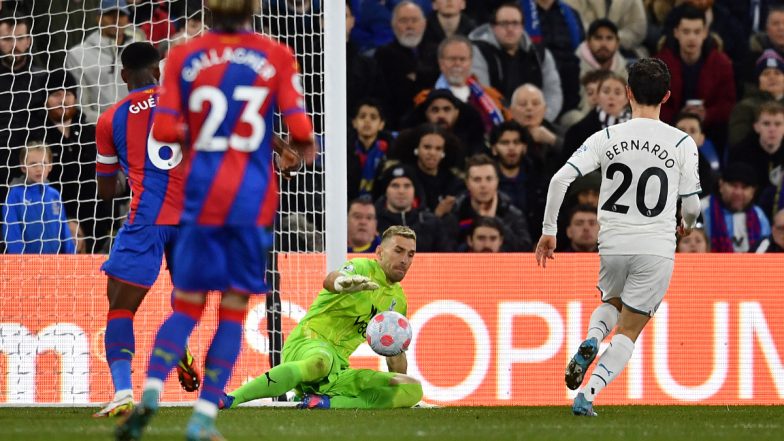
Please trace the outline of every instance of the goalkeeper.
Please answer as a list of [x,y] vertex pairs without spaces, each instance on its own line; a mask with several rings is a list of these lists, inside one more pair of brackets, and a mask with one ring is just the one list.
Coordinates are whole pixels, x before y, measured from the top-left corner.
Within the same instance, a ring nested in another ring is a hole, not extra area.
[[376,251],[377,259],[355,258],[344,264],[340,270],[331,272],[325,279],[321,290],[305,316],[286,341],[282,349],[283,363],[223,397],[220,408],[233,408],[242,403],[259,398],[280,396],[293,389],[304,396],[299,408],[402,408],[414,406],[422,397],[422,387],[418,380],[406,375],[407,361],[405,353],[386,358],[389,372],[381,372],[369,369],[349,369],[348,358],[364,340],[367,324],[377,312],[393,309],[405,316],[407,307],[406,298],[399,282],[405,277],[416,251],[416,233],[408,227],[392,226],[383,233],[381,243]]

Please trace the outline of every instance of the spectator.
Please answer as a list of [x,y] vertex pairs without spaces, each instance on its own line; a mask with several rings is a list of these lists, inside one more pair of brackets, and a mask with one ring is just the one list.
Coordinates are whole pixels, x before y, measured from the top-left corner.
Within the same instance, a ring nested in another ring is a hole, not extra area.
[[75,248],[59,193],[46,182],[51,169],[51,151],[46,145],[38,142],[31,142],[21,151],[20,160],[25,177],[24,182],[10,188],[3,210],[2,228],[7,254],[74,254]]
[[383,99],[385,91],[385,84],[383,75],[379,70],[375,59],[361,53],[358,46],[348,38],[355,23],[355,18],[351,5],[351,1],[346,1],[346,71],[347,99],[346,103],[348,112],[355,112],[365,98],[371,98],[379,101]]
[[749,54],[745,65],[746,69],[743,78],[748,85],[753,87],[756,82],[758,75],[756,75],[755,62],[761,57],[765,50],[771,49],[775,51],[779,56],[784,57],[784,4],[771,4],[765,22],[765,31],[752,35],[749,41]]
[[503,234],[503,225],[496,217],[479,217],[472,225],[469,233],[466,237],[466,245],[469,252],[483,253],[487,252],[494,253],[500,252],[503,246],[504,239]]
[[[435,89],[449,89],[455,97],[472,106],[481,116],[485,133],[489,133],[492,128],[510,117],[502,102],[503,97],[500,92],[489,86],[482,86],[471,73],[473,50],[470,40],[460,34],[444,39],[438,47],[438,62],[440,74],[435,84]],[[431,91],[429,89],[421,92],[415,101],[420,101]]]
[[531,237],[540,237],[548,183],[546,177],[542,175],[541,166],[534,161],[528,154],[529,146],[534,143],[526,129],[513,120],[502,124],[494,129],[490,136],[491,149],[500,170],[499,181],[499,190],[509,196],[513,204],[525,214],[529,228]]
[[604,80],[599,84],[598,93],[598,106],[592,110],[581,120],[568,129],[564,138],[563,163],[584,143],[586,139],[598,131],[603,129],[629,120],[631,116],[627,94],[627,85],[625,77],[619,75],[613,72],[609,72]]
[[437,67],[437,47],[422,42],[426,23],[422,9],[415,3],[409,0],[404,0],[394,8],[392,18],[392,26],[396,40],[386,45],[378,48],[375,54],[376,61],[387,82],[387,88],[385,101],[388,105],[389,115],[388,126],[394,130],[399,129],[400,117],[410,111],[413,106],[413,100],[417,91],[430,87],[434,84],[438,76]]
[[475,21],[463,12],[465,8],[465,0],[432,0],[433,10],[427,17],[427,23],[423,40],[429,44],[438,46],[444,39],[456,35],[467,36],[477,25]]
[[510,197],[498,190],[499,182],[499,173],[495,162],[487,155],[482,154],[473,156],[466,161],[466,185],[467,191],[458,197],[452,214],[459,226],[458,237],[458,243],[466,242],[466,238],[473,224],[481,216],[496,217],[503,223],[504,251],[519,252],[531,251],[532,243],[527,222],[522,212],[512,204]]
[[76,95],[76,82],[64,69],[51,72],[46,103],[47,118],[44,138],[52,153],[52,170],[50,176],[54,186],[60,192],[67,218],[76,220],[87,234],[85,246],[92,253],[103,245],[97,238],[106,237],[110,226],[110,205],[98,201],[97,196],[95,161],[97,151],[95,141],[95,127],[87,122],[84,115],[80,112]]
[[456,160],[456,164],[461,168],[464,162],[466,153],[486,151],[484,132],[480,115],[473,107],[457,99],[449,89],[433,89],[427,95],[404,120],[404,127],[414,127],[426,122],[439,125],[459,139],[461,144],[460,155]]
[[440,219],[427,209],[419,208],[415,196],[416,190],[421,185],[416,180],[414,171],[408,165],[395,165],[385,171],[382,180],[382,187],[384,194],[375,204],[378,221],[378,230],[383,231],[393,225],[404,225],[413,229],[417,234],[417,252],[453,251],[455,247],[453,236],[454,227],[446,229]]
[[102,0],[98,24],[98,29],[87,35],[82,43],[69,49],[66,56],[66,68],[80,84],[79,98],[82,111],[88,122],[92,124],[96,123],[99,115],[105,111],[112,105],[126,96],[128,92],[120,75],[121,67],[119,60],[120,54],[126,45],[136,41],[144,41],[144,36],[129,25],[129,10],[125,0]]
[[712,252],[726,253],[753,252],[765,237],[769,236],[771,231],[768,219],[761,208],[753,203],[754,198],[758,183],[758,178],[753,167],[745,163],[728,163],[719,182],[719,191],[702,200],[702,214],[705,225],[705,230],[710,240],[710,247]]
[[728,132],[728,145],[733,146],[743,141],[751,132],[759,106],[764,102],[775,101],[784,104],[784,58],[771,49],[767,49],[756,62],[756,72],[758,80],[758,88],[749,88],[745,97],[735,105],[730,114]]
[[[581,43],[576,52],[577,57],[580,59],[580,74],[581,78],[589,72],[600,70],[604,70],[611,71],[627,79],[627,61],[621,54],[619,50],[620,46],[620,42],[617,26],[611,21],[604,18],[600,18],[591,23],[588,29],[588,36],[585,42]],[[580,91],[584,94],[584,90]]]
[[376,211],[372,199],[368,196],[364,196],[355,199],[349,202],[347,221],[348,232],[347,233],[348,244],[347,253],[374,253],[381,240],[377,226]]
[[688,236],[678,236],[676,247],[676,251],[680,253],[706,253],[710,252],[709,242],[708,237],[704,229],[700,228],[694,228]]
[[578,13],[562,0],[525,0],[521,2],[525,10],[524,15],[525,30],[535,45],[540,48],[547,48],[553,56],[560,77],[563,96],[563,105],[560,113],[576,108],[579,103],[580,62],[574,52],[585,38],[583,24]]
[[702,119],[707,133],[714,140],[726,140],[726,126],[731,110],[735,103],[735,83],[731,60],[717,48],[714,39],[708,39],[706,23],[704,12],[692,7],[683,7],[674,29],[674,42],[662,49],[657,56],[666,63],[671,73],[670,98],[662,105],[661,120],[671,124],[676,114],[682,111],[698,114]]
[[691,136],[697,146],[699,155],[699,170],[700,182],[703,193],[699,196],[705,196],[714,192],[717,183],[721,173],[721,159],[712,141],[706,138],[702,125],[701,119],[695,114],[682,112],[676,116],[675,123],[675,127],[679,128]]
[[585,117],[590,111],[595,109],[598,105],[598,93],[599,85],[608,75],[611,72],[607,70],[594,70],[588,72],[582,76],[581,81],[582,98],[579,108],[565,113],[559,120],[561,126],[567,130],[572,126]]
[[457,161],[464,156],[460,150],[460,144],[456,137],[438,125],[427,123],[400,133],[394,144],[390,157],[397,159],[411,166],[415,172],[416,178],[423,186],[424,196],[424,205],[439,218],[451,212],[457,195],[464,189],[463,181],[456,170]]
[[[394,41],[394,33],[390,23],[395,8],[402,0],[350,0],[357,21],[351,35],[351,40],[360,47],[361,52],[371,52],[377,48]],[[430,0],[414,0],[426,15],[432,8]]]
[[757,251],[759,253],[784,253],[784,209],[777,212],[773,218],[773,222],[771,234],[769,238],[764,239]]
[[204,11],[200,0],[188,0],[183,6],[183,13],[185,20],[185,24],[180,26],[177,32],[167,40],[162,41],[158,44],[158,48],[164,58],[168,51],[175,46],[192,39],[202,34],[206,29],[206,25],[204,19]]
[[361,101],[352,120],[352,125],[356,135],[349,143],[348,162],[348,191],[349,199],[353,199],[360,195],[373,194],[373,185],[386,160],[392,136],[383,131],[385,126],[385,119],[379,102],[370,98]]
[[568,225],[566,229],[566,233],[569,243],[563,251],[568,252],[598,252],[598,240],[599,226],[596,207],[591,205],[578,205],[571,210],[568,219]]
[[553,57],[549,50],[536,47],[525,32],[523,26],[523,15],[519,5],[512,3],[505,3],[497,8],[490,23],[477,27],[469,36],[477,49],[474,54],[472,70],[481,84],[491,86],[499,90],[510,101],[514,92],[520,85],[528,83],[534,84],[542,90],[547,103],[546,120],[554,121],[562,110],[563,98],[560,77]]
[[45,110],[47,73],[35,63],[30,53],[31,41],[30,31],[32,24],[29,19],[11,16],[0,18],[0,200],[4,200],[8,184],[20,174],[18,159],[20,146],[24,146],[30,139],[40,139],[46,116]]
[[596,20],[600,18],[606,18],[618,25],[621,48],[627,58],[640,58],[649,55],[643,44],[647,28],[647,19],[642,0],[563,0],[574,8],[582,19],[583,24],[587,27]]
[[544,118],[547,111],[546,101],[541,89],[531,84],[524,84],[516,89],[513,95],[510,108],[513,120],[527,129],[533,141],[529,148],[528,154],[543,167],[543,172],[547,175],[561,167],[560,158],[563,143],[563,138],[561,134],[562,129]]
[[769,102],[761,105],[758,110],[753,132],[741,143],[730,148],[729,163],[740,162],[749,164],[753,169],[758,181],[760,192],[759,203],[767,214],[772,215],[784,206],[784,201],[781,197],[782,178],[781,171],[784,166],[784,150],[781,145],[784,138],[784,106],[776,102]]
[[174,26],[165,7],[160,4],[159,0],[127,0],[131,5],[129,9],[130,21],[145,34],[146,38],[157,48],[160,42],[164,42],[171,38],[175,35],[176,31]]

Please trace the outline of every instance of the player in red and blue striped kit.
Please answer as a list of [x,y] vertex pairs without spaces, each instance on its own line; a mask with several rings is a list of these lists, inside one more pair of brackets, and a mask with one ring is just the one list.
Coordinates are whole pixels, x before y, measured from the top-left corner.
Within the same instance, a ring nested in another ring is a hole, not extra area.
[[182,353],[187,339],[202,315],[208,290],[222,291],[218,328],[206,356],[204,382],[186,431],[188,440],[221,439],[215,427],[218,405],[241,347],[242,327],[249,295],[266,292],[265,275],[266,254],[272,243],[272,227],[278,201],[277,182],[273,165],[272,127],[275,108],[280,110],[288,127],[294,149],[308,162],[315,156],[311,121],[305,113],[299,75],[290,48],[250,31],[251,17],[259,4],[258,0],[206,0],[213,16],[213,29],[203,36],[172,50],[167,60],[160,100],[155,116],[154,137],[164,142],[183,141],[186,171],[180,233],[174,252],[175,271],[173,278],[176,289],[174,311],[158,330],[150,360],[141,403],[117,430],[116,435],[120,440],[137,439],[156,410],[165,379]]
[[[153,112],[158,100],[159,54],[151,44],[138,42],[130,45],[122,52],[123,76],[130,91],[129,95],[101,115],[98,121],[96,133],[98,152],[96,168],[100,196],[108,200],[114,197],[121,167],[131,185],[132,200],[128,219],[119,231],[108,260],[101,267],[108,277],[107,294],[110,303],[105,334],[105,348],[115,390],[114,399],[97,413],[95,417],[114,416],[127,412],[134,406],[131,378],[131,363],[135,350],[133,327],[134,314],[158,276],[163,256],[169,257],[178,234],[177,226],[182,205],[183,167],[179,166],[182,159],[180,146],[176,143],[162,144],[153,139],[151,135]],[[178,365],[178,373],[184,389],[192,391],[199,388],[198,375],[192,367],[192,357],[187,353]]]

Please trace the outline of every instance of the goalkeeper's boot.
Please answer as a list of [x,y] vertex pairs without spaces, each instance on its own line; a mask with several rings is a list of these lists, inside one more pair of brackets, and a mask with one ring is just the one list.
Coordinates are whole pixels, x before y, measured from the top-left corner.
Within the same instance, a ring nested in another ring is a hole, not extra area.
[[581,343],[576,353],[568,363],[565,374],[565,380],[567,387],[571,390],[575,390],[581,386],[587,369],[594,360],[598,352],[599,346],[598,341],[594,338],[590,338]]
[[132,410],[125,419],[115,430],[115,439],[118,441],[136,441],[141,439],[142,433],[154,414],[155,410],[147,408],[142,405],[139,405]]
[[131,412],[134,407],[133,394],[130,390],[125,393],[115,396],[112,401],[107,404],[99,411],[93,414],[93,418],[111,417],[124,416]]
[[572,411],[575,416],[584,416],[595,417],[599,415],[593,410],[592,402],[588,401],[585,397],[581,391],[576,397],[573,403]]
[[178,363],[176,367],[178,378],[182,388],[188,392],[193,392],[198,390],[200,386],[200,376],[194,364],[194,359],[187,345],[183,356]]
[[186,432],[186,441],[225,441],[225,438],[219,433],[215,427],[215,423],[214,419],[198,413],[194,413],[187,425]]
[[218,404],[218,408],[222,410],[225,409],[230,409],[235,399],[236,398],[232,396],[227,394],[224,394],[219,400]]
[[330,398],[325,395],[309,394],[305,394],[301,402],[297,406],[298,409],[330,409]]

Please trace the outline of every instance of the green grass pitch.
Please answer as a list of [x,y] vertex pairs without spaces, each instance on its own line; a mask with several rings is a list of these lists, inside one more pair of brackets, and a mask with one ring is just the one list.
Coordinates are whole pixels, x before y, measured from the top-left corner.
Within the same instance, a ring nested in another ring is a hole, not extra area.
[[[572,417],[567,407],[454,407],[437,409],[371,410],[352,411],[348,410],[304,411],[282,408],[243,408],[219,414],[218,428],[229,441],[260,440],[395,440],[602,440],[668,440],[784,440],[784,406],[606,406],[597,408],[598,418]],[[116,420],[91,418],[92,408],[0,408],[0,440],[41,441],[112,440]],[[162,408],[145,434],[144,440],[182,440],[190,408]]]

